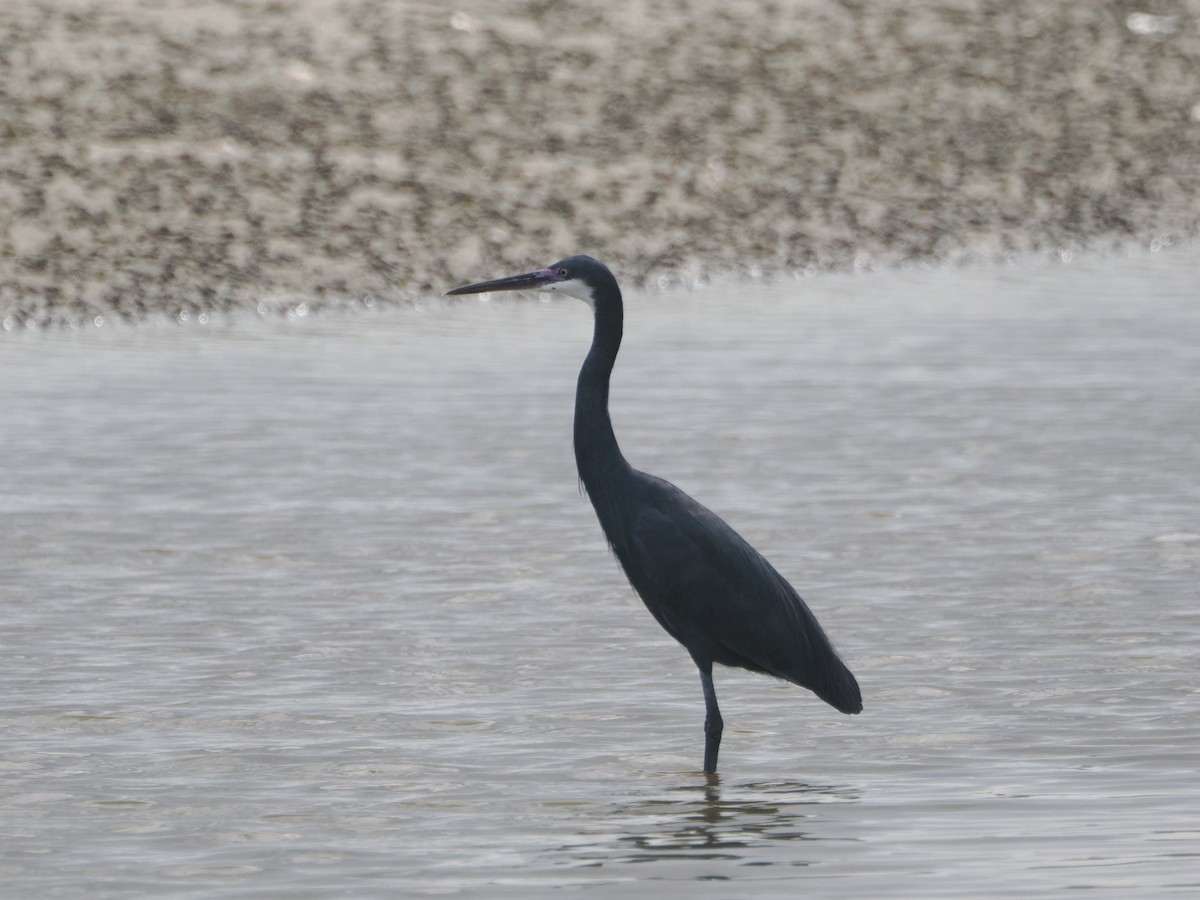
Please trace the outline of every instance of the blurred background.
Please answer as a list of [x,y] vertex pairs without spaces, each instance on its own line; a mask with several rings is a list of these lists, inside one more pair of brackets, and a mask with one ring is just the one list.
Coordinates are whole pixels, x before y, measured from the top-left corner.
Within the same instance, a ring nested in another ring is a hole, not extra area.
[[1200,2],[933,0],[901,4],[824,0],[614,0],[608,3],[476,0],[452,4],[369,0],[13,0],[0,6],[0,314],[9,329],[19,325],[232,308],[389,302],[581,251],[603,257],[629,282],[692,280],[719,272],[849,268],[1170,242],[1195,233],[1200,177]]
[[[1043,897],[1083,889],[1112,900],[1196,894],[1200,651],[1200,304],[1200,1],[920,0],[916,2],[681,0],[403,2],[399,0],[0,0],[0,734],[0,865],[6,897],[414,897],[771,897]],[[703,704],[694,666],[631,593],[578,489],[571,441],[572,389],[592,328],[583,304],[526,297],[433,301],[450,286],[530,269],[581,251],[609,262],[626,290],[628,329],[612,387],[615,429],[632,464],[668,478],[722,515],[796,584],[860,680],[866,711],[846,718],[795,689],[737,670],[717,675],[726,728],[719,782],[700,775]]]

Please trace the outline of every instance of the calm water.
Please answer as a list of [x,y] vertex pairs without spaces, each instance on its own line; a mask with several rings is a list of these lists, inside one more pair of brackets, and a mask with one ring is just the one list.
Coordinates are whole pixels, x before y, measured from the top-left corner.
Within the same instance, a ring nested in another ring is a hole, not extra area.
[[1200,257],[1184,251],[1127,259],[803,280],[627,297],[627,339],[613,388],[614,425],[632,462],[675,481],[728,518],[795,582],[862,682],[866,712],[844,718],[802,690],[738,671],[716,674],[726,725],[719,784],[700,776],[703,704],[695,669],[626,587],[577,488],[569,436],[574,377],[591,332],[587,309],[576,301],[499,300],[318,319],[0,335],[0,384],[4,385],[0,479],[0,877],[11,896],[104,896],[175,893],[209,897],[443,894],[512,898],[586,889],[590,896],[1028,896],[1072,887],[1138,897],[1200,890],[1200,403]]

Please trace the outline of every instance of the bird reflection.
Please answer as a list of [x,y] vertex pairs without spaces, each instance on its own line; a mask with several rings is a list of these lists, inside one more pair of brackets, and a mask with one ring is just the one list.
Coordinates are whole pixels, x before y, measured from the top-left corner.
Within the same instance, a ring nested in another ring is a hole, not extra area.
[[[817,805],[858,801],[858,793],[848,788],[785,782],[751,783],[727,787],[712,777],[704,784],[676,787],[667,796],[644,799],[616,807],[605,823],[606,835],[580,835],[580,841],[559,849],[571,851],[576,864],[639,863],[667,860],[694,860],[742,859],[775,843],[827,839],[834,836],[816,833],[805,823],[815,817]],[[788,865],[808,865],[807,861],[791,858]]]

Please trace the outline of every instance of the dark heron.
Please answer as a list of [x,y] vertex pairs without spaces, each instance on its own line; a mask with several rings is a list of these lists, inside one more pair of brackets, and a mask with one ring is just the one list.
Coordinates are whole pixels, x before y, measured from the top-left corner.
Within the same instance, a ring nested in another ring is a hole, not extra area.
[[585,300],[594,310],[594,338],[578,377],[574,423],[574,446],[579,476],[609,544],[632,585],[661,626],[686,648],[699,669],[706,704],[704,772],[715,773],[723,726],[711,675],[714,662],[774,676],[808,689],[842,713],[855,714],[863,709],[859,686],[804,601],[772,565],[722,519],[669,482],[634,469],[623,456],[615,438],[608,411],[609,381],[623,333],[623,303],[619,286],[608,268],[589,256],[573,256],[542,270],[452,289],[449,295],[521,290],[561,292]]

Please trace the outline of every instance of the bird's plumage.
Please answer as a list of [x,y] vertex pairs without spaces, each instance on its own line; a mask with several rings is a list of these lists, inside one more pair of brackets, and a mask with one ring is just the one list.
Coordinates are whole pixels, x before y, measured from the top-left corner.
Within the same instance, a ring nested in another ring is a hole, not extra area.
[[608,269],[590,257],[576,256],[529,274],[455,289],[452,293],[522,289],[561,290],[588,301],[596,314],[593,342],[578,376],[573,440],[579,475],[609,544],[636,592],[662,627],[687,649],[701,672],[707,708],[705,770],[713,773],[723,726],[710,675],[714,662],[779,677],[808,689],[843,713],[857,713],[863,708],[859,686],[803,600],[769,562],[721,518],[669,482],[632,468],[622,455],[614,435],[608,410],[609,380],[623,334],[623,302],[617,282]]
[[722,519],[669,483],[643,475],[650,487],[648,500],[631,530],[629,561],[621,560],[633,584],[657,618],[701,662],[706,660],[772,675],[809,689],[842,712],[857,713],[862,707],[859,689],[806,604],[771,564]]

